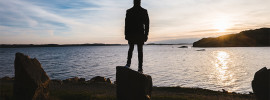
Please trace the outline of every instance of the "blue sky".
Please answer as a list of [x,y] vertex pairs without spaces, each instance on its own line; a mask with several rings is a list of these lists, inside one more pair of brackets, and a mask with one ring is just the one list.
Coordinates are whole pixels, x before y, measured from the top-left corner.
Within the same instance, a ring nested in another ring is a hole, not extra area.
[[[87,43],[127,43],[124,39],[124,21],[126,9],[127,9],[133,6],[133,0],[0,0],[0,44],[47,44],[51,43],[60,44]],[[270,0],[157,0],[142,0],[142,6],[147,9],[150,17],[150,29],[149,42],[162,41],[188,40],[189,39],[208,37],[240,32],[241,30],[252,29],[263,27],[270,27],[270,6]]]

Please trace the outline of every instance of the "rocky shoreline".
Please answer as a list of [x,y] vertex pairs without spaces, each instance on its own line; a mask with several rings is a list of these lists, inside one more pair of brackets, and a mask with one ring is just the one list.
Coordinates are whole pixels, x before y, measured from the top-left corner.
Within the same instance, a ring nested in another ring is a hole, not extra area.
[[[49,86],[50,100],[75,100],[73,99],[80,100],[117,100],[116,93],[116,84],[113,83],[109,81],[109,79],[102,77],[98,76],[86,81],[84,78],[80,78],[76,77],[63,80],[51,80],[49,84]],[[255,95],[252,93],[249,94],[231,93],[225,90],[219,91],[207,90],[209,89],[195,88],[173,87],[153,87],[152,91],[152,95],[151,99],[154,100],[187,100],[191,99],[198,100],[217,100],[215,99],[224,100],[230,99],[237,100],[256,100]],[[14,99],[13,92],[13,88],[14,78],[6,77],[4,77],[0,79],[0,99],[3,100],[12,100]]]

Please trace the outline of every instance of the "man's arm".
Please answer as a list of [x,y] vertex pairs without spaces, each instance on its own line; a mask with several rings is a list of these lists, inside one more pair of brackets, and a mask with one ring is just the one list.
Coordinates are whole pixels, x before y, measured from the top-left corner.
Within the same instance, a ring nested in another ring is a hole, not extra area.
[[128,16],[128,11],[126,11],[125,26],[125,33],[124,31],[125,35],[125,39],[128,40],[127,36],[128,32],[128,19],[129,21]]
[[149,29],[149,18],[147,10],[146,9],[145,22],[145,43],[148,39]]

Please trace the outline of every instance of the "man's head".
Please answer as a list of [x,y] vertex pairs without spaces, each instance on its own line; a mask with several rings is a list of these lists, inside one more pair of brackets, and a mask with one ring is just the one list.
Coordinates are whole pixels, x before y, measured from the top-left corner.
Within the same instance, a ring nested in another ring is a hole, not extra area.
[[141,4],[141,0],[134,0],[134,6],[140,6]]

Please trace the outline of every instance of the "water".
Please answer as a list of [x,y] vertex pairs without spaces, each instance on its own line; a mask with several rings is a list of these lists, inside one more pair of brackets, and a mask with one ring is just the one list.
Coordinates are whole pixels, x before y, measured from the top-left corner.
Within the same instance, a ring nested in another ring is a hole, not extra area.
[[[214,90],[219,90],[224,89],[232,92],[245,93],[252,92],[251,83],[252,80],[256,71],[266,66],[270,67],[270,47],[251,47],[221,48],[205,48],[205,51],[195,51],[203,48],[177,48],[177,45],[169,45],[165,46],[144,46],[144,73],[151,75],[153,79],[153,86],[171,86],[192,87],[196,87]],[[81,46],[77,47],[57,47],[23,48],[0,48],[0,77],[9,76],[14,76],[14,61],[16,52],[21,52],[28,55],[32,58],[37,58],[41,63],[44,69],[51,79],[64,79],[74,77],[82,77],[88,80],[95,76],[103,76],[112,80],[115,82],[116,66],[125,65],[126,62],[128,46]],[[137,71],[137,51],[135,47],[131,68]]]

